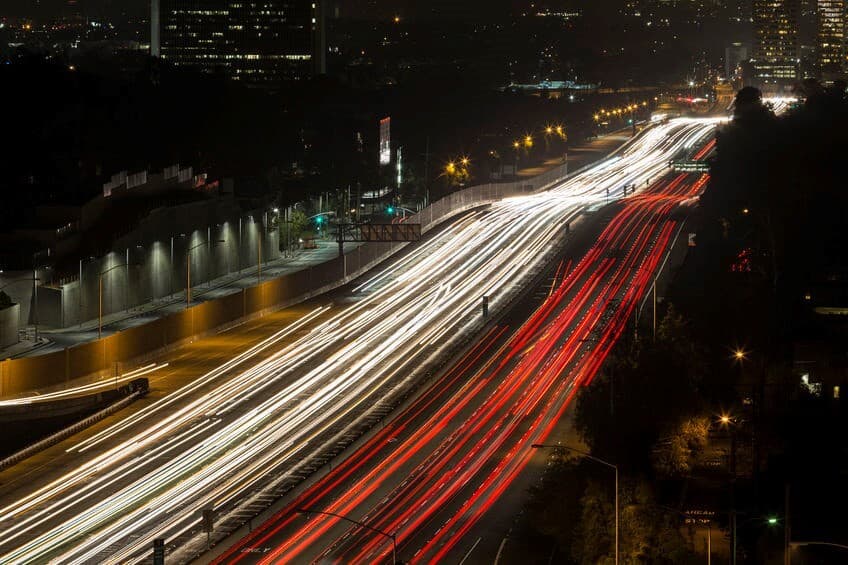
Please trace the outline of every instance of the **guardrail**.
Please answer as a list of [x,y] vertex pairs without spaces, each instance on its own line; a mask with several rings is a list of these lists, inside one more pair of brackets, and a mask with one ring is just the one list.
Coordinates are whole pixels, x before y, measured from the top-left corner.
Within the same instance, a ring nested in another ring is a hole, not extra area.
[[0,461],[0,471],[14,465],[51,446],[62,441],[120,410],[148,393],[149,385],[147,378],[133,380],[128,386],[129,394],[120,400],[110,405],[104,409],[35,443],[5,458]]

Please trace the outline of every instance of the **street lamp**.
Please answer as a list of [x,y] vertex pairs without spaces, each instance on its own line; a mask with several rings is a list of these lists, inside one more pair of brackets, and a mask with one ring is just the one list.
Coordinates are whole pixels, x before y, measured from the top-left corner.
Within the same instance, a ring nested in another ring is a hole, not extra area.
[[[38,267],[37,260],[38,256],[46,253],[48,259],[51,255],[51,248],[46,248],[48,249],[33,253],[33,275],[32,279],[33,284],[34,304],[34,314],[33,318],[34,322],[34,338],[35,342],[39,342],[38,333],[39,312],[38,309],[38,285],[36,284],[40,279],[37,273]],[[50,268],[48,265],[46,269]]]
[[304,514],[321,514],[338,518],[354,524],[389,538],[392,542],[392,563],[396,565],[397,559],[396,534],[388,533],[382,530],[370,526],[362,522],[353,519],[346,516],[331,512],[316,510],[308,508],[297,508],[296,512]]
[[[105,270],[100,272],[99,276],[98,285],[98,339],[102,339],[102,327],[103,287],[102,289],[103,276],[113,270],[120,268],[129,268],[130,264],[127,263],[123,264],[115,265]],[[127,279],[127,285],[130,283]]]
[[[79,327],[82,328],[83,314],[83,304],[82,300],[83,292],[83,265],[86,260],[87,259],[83,258],[79,260],[79,270],[78,293],[78,307]],[[95,256],[89,256],[87,260],[91,261],[95,260]]]
[[530,448],[538,449],[542,448],[553,449],[560,449],[569,451],[577,454],[585,458],[605,466],[613,469],[615,474],[615,563],[618,565],[619,561],[619,473],[618,466],[594,456],[584,451],[566,446],[561,445],[541,444],[532,444]]
[[739,363],[743,361],[747,360],[748,352],[741,348],[736,348],[733,352],[733,358],[734,362]]
[[[186,300],[187,308],[190,307],[191,299],[191,253],[195,248],[210,244],[206,241],[196,244],[189,248],[186,252],[187,259],[186,263],[187,267],[186,273],[187,277],[186,282]],[[212,243],[218,244],[219,243],[225,243],[227,240],[214,240]]]

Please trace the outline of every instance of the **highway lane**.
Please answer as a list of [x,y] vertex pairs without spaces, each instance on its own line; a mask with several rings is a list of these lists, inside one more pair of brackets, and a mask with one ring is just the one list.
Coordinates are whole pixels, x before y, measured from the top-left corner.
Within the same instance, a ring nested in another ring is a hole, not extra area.
[[489,294],[493,310],[507,303],[523,282],[541,268],[564,223],[575,219],[583,206],[614,198],[624,184],[639,184],[659,174],[671,157],[691,147],[711,129],[711,123],[682,121],[654,128],[620,154],[544,195],[509,200],[464,216],[351,291],[348,299],[319,307],[254,348],[121,422],[68,447],[75,465],[61,476],[20,486],[0,499],[0,549],[3,562],[40,562],[51,559],[66,563],[137,561],[147,555],[153,538],[165,537],[172,553],[183,547],[186,556],[203,545],[199,509],[213,507],[220,527],[235,525],[299,481],[389,409],[388,399],[399,397],[463,337],[479,327],[479,297]]
[[[355,526],[323,512],[348,516],[396,537],[401,559],[419,562],[459,561],[465,555],[452,553],[457,543],[464,538],[528,463],[532,442],[543,441],[562,413],[577,386],[589,380],[599,368],[652,279],[675,233],[676,223],[670,212],[702,191],[706,179],[679,175],[628,201],[584,258],[573,270],[561,264],[553,279],[567,271],[563,281],[516,332],[506,339],[504,328],[495,328],[425,394],[327,476],[221,557],[219,563],[255,563],[329,561],[359,563],[388,562],[393,543],[385,535]],[[714,147],[711,142],[693,158],[702,158]],[[314,509],[308,521],[297,508]]]

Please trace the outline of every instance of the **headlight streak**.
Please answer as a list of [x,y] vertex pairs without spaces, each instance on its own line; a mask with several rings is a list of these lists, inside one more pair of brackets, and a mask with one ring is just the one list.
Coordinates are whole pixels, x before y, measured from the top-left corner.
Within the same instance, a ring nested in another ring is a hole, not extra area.
[[[355,452],[332,473],[295,500],[289,507],[314,507],[364,519],[371,526],[396,533],[400,545],[440,508],[440,501],[448,501],[494,453],[493,444],[503,443],[522,417],[538,414],[523,436],[512,444],[506,457],[498,455],[496,468],[452,520],[437,530],[437,535],[418,555],[428,562],[438,561],[455,542],[503,490],[526,463],[529,443],[545,437],[551,428],[542,422],[554,412],[563,410],[578,384],[590,380],[615,342],[640,295],[647,289],[674,231],[675,223],[663,220],[674,206],[700,193],[707,177],[684,183],[685,174],[663,183],[660,190],[634,197],[604,235],[514,338],[514,344],[489,359],[512,359],[518,353],[518,365],[508,377],[497,375],[503,364],[490,370],[494,361],[465,381],[473,384],[495,377],[501,384],[497,390],[515,395],[511,401],[496,402],[501,392],[482,397],[482,401],[491,405],[491,416],[484,418],[485,408],[478,409],[467,419],[468,433],[464,436],[461,427],[419,466],[420,471],[407,477],[400,485],[402,496],[380,496],[377,508],[362,518],[366,498],[380,487],[427,442],[434,440],[431,433],[454,419],[456,413],[449,413],[455,402],[465,402],[477,392],[464,389],[450,396],[442,408],[432,413],[429,420],[416,426],[414,434],[371,460],[375,468],[337,495],[329,495],[331,489],[349,474],[348,464],[359,467],[384,444],[385,436],[378,434],[374,440]],[[315,516],[264,558],[264,563],[297,560],[303,550],[312,549],[338,520],[328,517]],[[378,562],[387,558],[386,540],[354,528],[342,537],[333,550],[322,555],[351,562]],[[267,546],[270,537],[283,528],[294,525],[295,515],[285,509],[257,530],[247,542],[233,547],[216,562],[237,563],[244,555],[238,548]],[[557,302],[563,301],[579,279],[588,277],[577,298],[564,303],[566,308],[545,327],[539,326]],[[482,424],[490,432],[461,460],[450,461],[450,453],[459,453],[459,438],[470,441]],[[603,312],[612,312],[612,319],[595,345],[579,344],[589,330],[601,322]],[[391,426],[402,428],[415,419],[402,413]],[[620,261],[604,257],[605,252],[620,249],[627,252]],[[533,407],[551,388],[543,407]],[[498,419],[492,420],[499,410],[509,410]],[[620,297],[621,306],[613,306],[612,299]],[[574,367],[567,375],[562,372],[570,364]],[[395,522],[389,521],[394,513],[401,513]],[[554,399],[566,398],[558,407]],[[533,347],[525,347],[533,335]],[[399,434],[394,428],[385,434]],[[447,474],[440,466],[449,465]],[[343,548],[355,548],[352,554]],[[546,421],[556,422],[557,415]]]
[[[512,285],[537,266],[566,218],[573,219],[584,204],[604,200],[609,187],[611,201],[620,197],[620,184],[644,180],[665,170],[667,160],[713,127],[705,122],[679,120],[650,131],[619,156],[540,195],[507,199],[482,212],[471,213],[394,265],[357,287],[358,302],[346,308],[323,309],[312,317],[329,314],[331,318],[259,364],[217,383],[219,378],[278,342],[281,337],[242,355],[154,405],[149,410],[72,448],[78,453],[117,440],[116,445],[17,502],[0,509],[3,537],[4,561],[35,561],[58,557],[64,562],[103,561],[133,561],[144,556],[154,535],[170,538],[188,530],[198,521],[193,513],[213,500],[235,501],[271,470],[282,468],[292,456],[321,439],[321,434],[344,425],[345,419],[373,400],[374,394],[393,380],[407,359],[421,352],[421,341],[432,346],[464,324],[477,308],[483,292],[497,301],[508,295]],[[187,438],[194,420],[210,413],[225,418],[204,429],[202,441],[185,443],[174,438]],[[102,503],[84,508],[75,503],[77,485],[101,472],[86,492],[102,496]],[[238,414],[238,405],[263,385],[269,396],[248,413]],[[201,386],[214,385],[210,391],[154,424],[146,421],[198,393]],[[160,461],[130,459],[161,443]],[[302,373],[299,368],[321,356],[327,361]],[[65,521],[45,531],[42,524],[58,515]],[[32,521],[22,521],[22,512],[37,517]],[[15,548],[13,543],[25,535],[26,542]],[[120,436],[132,432],[132,440],[120,441]],[[108,485],[95,482],[108,476]]]
[[27,397],[4,400],[0,401],[0,407],[9,406],[27,405],[37,403],[82,396],[93,393],[99,389],[114,389],[117,384],[122,384],[164,368],[168,367],[169,363],[152,363],[123,374],[117,379],[111,378],[105,380],[61,390]]

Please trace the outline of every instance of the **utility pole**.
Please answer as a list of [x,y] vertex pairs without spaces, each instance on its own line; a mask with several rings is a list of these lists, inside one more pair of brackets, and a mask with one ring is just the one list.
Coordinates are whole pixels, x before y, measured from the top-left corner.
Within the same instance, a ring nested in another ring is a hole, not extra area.
[[785,485],[784,532],[784,565],[791,565],[791,531],[790,508],[790,484],[788,481]]
[[79,323],[80,329],[82,324],[83,310],[82,302],[83,284],[83,261],[81,258],[79,261],[79,268],[78,291],[78,313]]
[[425,207],[429,205],[429,160],[430,156],[429,147],[429,136],[427,136],[425,143],[425,163],[424,180],[425,196],[424,201]]
[[656,341],[657,329],[657,278],[655,277],[653,288],[653,337]]
[[129,303],[128,292],[130,281],[130,275],[129,252],[129,248],[126,248],[126,277],[124,293],[125,303],[125,311],[129,312]]

